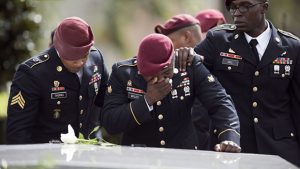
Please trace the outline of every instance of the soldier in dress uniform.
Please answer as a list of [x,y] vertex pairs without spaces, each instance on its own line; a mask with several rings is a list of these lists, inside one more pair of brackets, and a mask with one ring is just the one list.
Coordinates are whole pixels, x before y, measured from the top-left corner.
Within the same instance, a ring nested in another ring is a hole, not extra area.
[[67,127],[69,123],[74,129],[77,136],[81,133],[87,139],[92,130],[99,124],[100,108],[103,104],[104,97],[107,86],[108,74],[104,64],[103,57],[99,50],[93,47],[94,41],[94,37],[90,27],[83,19],[76,17],[70,17],[63,20],[58,26],[55,31],[54,38],[54,45],[41,53],[20,64],[12,82],[9,100],[7,126],[7,143],[12,144],[41,143],[45,143],[51,140],[60,140],[60,133],[67,133]]
[[[206,39],[195,48],[196,52],[204,56],[204,62],[211,72],[215,75],[226,90],[233,98],[239,117],[241,124],[241,142],[242,152],[249,153],[269,154],[278,155],[287,160],[299,166],[300,166],[300,69],[300,42],[298,38],[290,33],[276,28],[270,21],[266,20],[265,14],[268,8],[268,0],[226,0],[226,6],[233,18],[234,24],[221,25],[213,30],[208,32]],[[189,50],[184,51],[180,51],[179,54],[188,54]]]
[[229,96],[225,92],[217,80],[208,71],[203,65],[198,57],[195,57],[191,65],[187,67],[185,71],[180,71],[174,67],[174,50],[172,42],[167,36],[159,34],[150,34],[144,38],[140,45],[137,57],[119,62],[113,65],[103,109],[101,114],[103,127],[111,134],[124,133],[122,141],[123,145],[140,145],[152,147],[182,148],[193,149],[198,145],[197,136],[191,120],[191,108],[194,98],[200,99],[209,111],[212,118],[217,127],[218,131],[219,144],[216,145],[215,150],[218,151],[239,152],[239,121],[234,107]]
[[[174,46],[175,50],[184,47],[194,47],[202,40],[202,36],[201,32],[200,23],[196,18],[190,15],[186,14],[178,14],[167,20],[163,25],[159,25],[155,26],[154,31],[157,33],[163,34],[167,36],[171,39]],[[192,116],[193,124],[195,125],[196,131],[198,138],[199,143],[197,147],[200,150],[205,150],[209,149],[209,128],[210,120],[208,116],[207,110],[201,104],[198,99],[195,99],[194,104],[192,108]],[[188,57],[187,60],[194,58],[192,57]]]

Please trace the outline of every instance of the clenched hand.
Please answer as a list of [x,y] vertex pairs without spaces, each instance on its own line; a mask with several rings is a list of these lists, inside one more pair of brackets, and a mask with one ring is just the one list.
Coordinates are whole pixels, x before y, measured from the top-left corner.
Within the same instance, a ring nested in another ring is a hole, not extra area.
[[156,102],[163,99],[171,90],[172,88],[172,86],[169,81],[171,80],[168,78],[163,79],[159,80],[157,79],[159,78],[155,77],[153,78],[147,82],[147,91],[145,95],[145,98],[147,102],[150,106],[152,105]]
[[241,147],[237,144],[232,141],[223,141],[219,144],[216,144],[214,148],[216,150],[214,151],[223,152],[228,152],[237,153],[241,152]]

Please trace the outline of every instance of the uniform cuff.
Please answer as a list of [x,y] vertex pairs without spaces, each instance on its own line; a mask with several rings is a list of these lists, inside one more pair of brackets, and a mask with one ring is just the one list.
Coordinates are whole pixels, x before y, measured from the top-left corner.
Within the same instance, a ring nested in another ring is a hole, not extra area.
[[218,138],[219,142],[226,141],[224,140],[231,141],[232,141],[237,144],[240,145],[240,135],[236,130],[232,129],[227,129],[222,131],[218,134]]

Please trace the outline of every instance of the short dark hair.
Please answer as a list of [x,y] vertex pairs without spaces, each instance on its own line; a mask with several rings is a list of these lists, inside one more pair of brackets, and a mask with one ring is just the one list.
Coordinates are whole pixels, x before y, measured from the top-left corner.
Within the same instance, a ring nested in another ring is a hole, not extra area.
[[53,44],[54,36],[56,28],[55,29],[51,31],[50,40],[49,46],[52,46]]

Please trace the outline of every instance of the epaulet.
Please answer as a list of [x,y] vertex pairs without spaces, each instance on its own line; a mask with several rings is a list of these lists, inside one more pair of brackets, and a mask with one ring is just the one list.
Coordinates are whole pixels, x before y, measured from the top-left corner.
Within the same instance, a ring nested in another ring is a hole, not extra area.
[[223,25],[219,25],[211,29],[212,31],[223,30],[235,30],[236,29],[236,25],[232,24],[221,24]]
[[47,61],[48,59],[49,61],[50,56],[47,54],[42,54],[44,55],[39,55],[31,58],[23,63],[25,64],[25,65],[31,68],[32,68],[37,65]]
[[118,68],[126,66],[132,67],[137,66],[137,61],[135,56],[134,58],[132,58],[122,61],[118,63]]
[[280,29],[278,29],[279,32],[284,35],[290,37],[299,41],[300,41],[299,37],[298,37],[291,33]]

